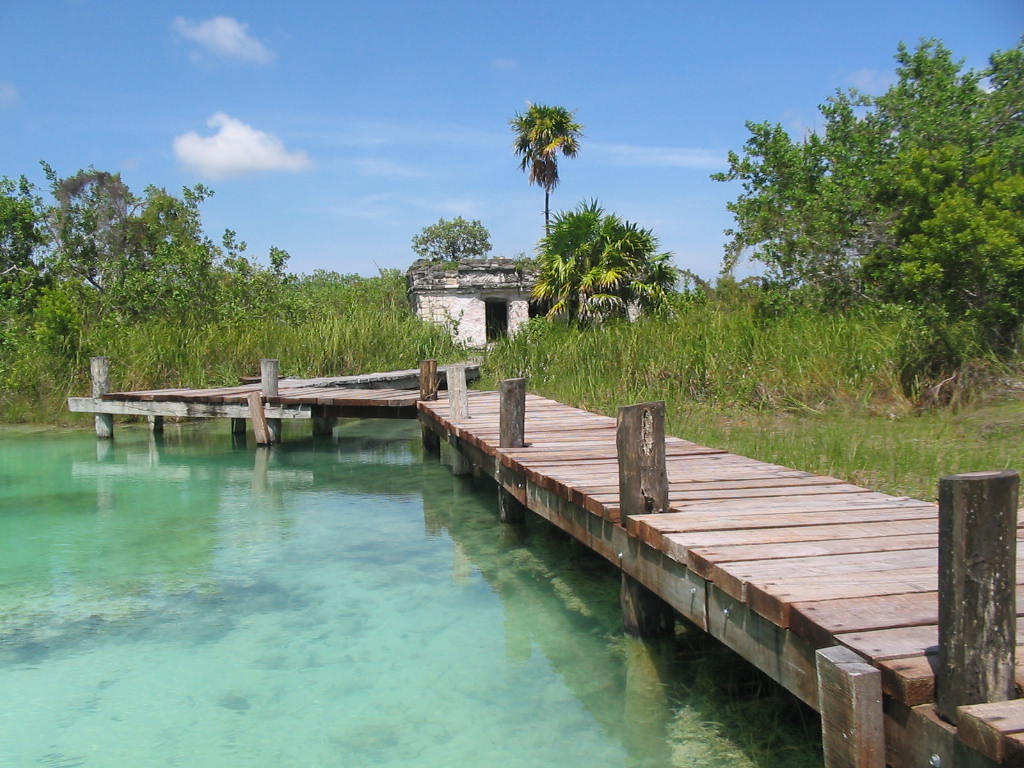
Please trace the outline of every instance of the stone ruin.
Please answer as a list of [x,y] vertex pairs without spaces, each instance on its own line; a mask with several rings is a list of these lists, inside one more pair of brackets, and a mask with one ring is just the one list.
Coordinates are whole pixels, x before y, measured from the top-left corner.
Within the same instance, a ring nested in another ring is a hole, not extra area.
[[536,271],[513,259],[492,258],[467,260],[456,262],[435,262],[420,260],[414,263],[407,272],[409,297],[414,311],[421,319],[447,326],[456,341],[470,347],[482,348],[504,335],[513,333],[534,313],[530,296],[536,281]]

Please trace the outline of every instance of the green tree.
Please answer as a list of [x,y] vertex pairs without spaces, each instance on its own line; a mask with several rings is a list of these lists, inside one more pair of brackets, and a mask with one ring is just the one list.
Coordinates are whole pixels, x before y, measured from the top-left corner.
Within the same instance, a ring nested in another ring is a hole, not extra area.
[[779,124],[752,123],[743,156],[730,152],[728,171],[713,178],[741,182],[743,191],[729,207],[737,220],[726,251],[726,271],[744,253],[766,264],[771,280],[789,286],[809,286],[830,302],[841,304],[866,299],[916,304],[937,317],[974,322],[996,344],[1011,340],[1024,317],[1022,252],[1020,187],[1024,179],[1024,41],[1013,50],[993,54],[985,71],[967,71],[939,41],[928,40],[912,51],[902,44],[896,56],[898,82],[877,98],[853,91],[836,93],[821,109],[825,128],[801,141],[793,141]]
[[440,218],[438,222],[428,226],[412,238],[412,249],[421,258],[433,261],[456,261],[473,258],[484,258],[491,249],[490,236],[488,231],[479,220],[468,221],[460,216],[450,220]]
[[545,191],[545,232],[549,231],[550,221],[549,196],[559,183],[557,159],[559,154],[572,159],[578,154],[583,126],[574,120],[574,113],[563,107],[531,104],[525,113],[517,113],[510,122],[514,135],[514,151],[521,160],[520,166],[523,171],[529,170],[529,183],[543,187]]
[[549,316],[564,316],[571,321],[604,319],[628,314],[630,308],[649,309],[661,303],[680,275],[668,253],[658,253],[658,241],[651,231],[604,211],[597,201],[581,204],[573,211],[556,214],[550,230],[540,243],[538,282],[534,290],[534,297],[550,303]]

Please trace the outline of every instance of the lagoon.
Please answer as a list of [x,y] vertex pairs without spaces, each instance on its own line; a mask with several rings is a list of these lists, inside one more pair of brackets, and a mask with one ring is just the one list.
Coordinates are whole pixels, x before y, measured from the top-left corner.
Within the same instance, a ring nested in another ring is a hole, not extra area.
[[[694,696],[676,644],[645,644],[622,636],[617,572],[537,518],[523,530],[498,523],[493,485],[453,477],[446,467],[422,455],[416,423],[344,420],[331,439],[311,439],[296,425],[273,450],[238,444],[221,423],[169,427],[161,437],[140,429],[120,428],[116,441],[99,441],[90,433],[4,429],[0,442],[0,766],[92,767],[475,766],[739,766],[776,764],[769,748],[750,748],[751,733],[720,727],[704,701]],[[778,765],[814,765],[817,745],[798,741]]]

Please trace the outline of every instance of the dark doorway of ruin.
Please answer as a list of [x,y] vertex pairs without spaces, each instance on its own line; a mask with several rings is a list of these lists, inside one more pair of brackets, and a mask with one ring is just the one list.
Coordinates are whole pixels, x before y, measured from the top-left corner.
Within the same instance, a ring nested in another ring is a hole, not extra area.
[[492,342],[508,334],[508,306],[507,302],[498,300],[485,300],[485,319],[486,341]]

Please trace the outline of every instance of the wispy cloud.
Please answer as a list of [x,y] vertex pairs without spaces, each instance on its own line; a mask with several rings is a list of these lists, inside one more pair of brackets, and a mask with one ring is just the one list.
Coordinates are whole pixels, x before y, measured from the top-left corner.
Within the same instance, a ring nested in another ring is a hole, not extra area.
[[502,70],[512,70],[518,68],[519,64],[517,60],[509,58],[498,58],[493,60],[492,65],[495,69]]
[[584,149],[611,164],[630,167],[665,167],[688,168],[702,170],[713,170],[723,168],[726,164],[725,155],[721,152],[704,148],[647,146],[604,142],[589,142]]
[[281,171],[298,172],[310,167],[312,162],[304,150],[289,151],[278,137],[256,129],[222,112],[218,112],[207,121],[207,125],[218,130],[212,136],[202,136],[192,131],[176,137],[173,142],[174,151],[179,160],[188,167],[209,178],[220,178],[257,171]]
[[881,71],[869,68],[862,68],[848,75],[846,79],[848,84],[860,91],[874,95],[880,95],[896,83],[896,75],[890,71]]
[[270,63],[277,55],[258,39],[249,34],[248,25],[228,16],[218,16],[199,22],[194,22],[178,16],[173,23],[173,29],[183,38],[197,44],[203,53],[222,58],[238,60],[255,63]]
[[7,107],[11,107],[17,104],[21,98],[17,88],[13,83],[0,81],[0,108]]
[[356,168],[363,176],[390,178],[420,178],[426,176],[425,172],[418,168],[388,160],[373,158],[363,158],[352,161]]

